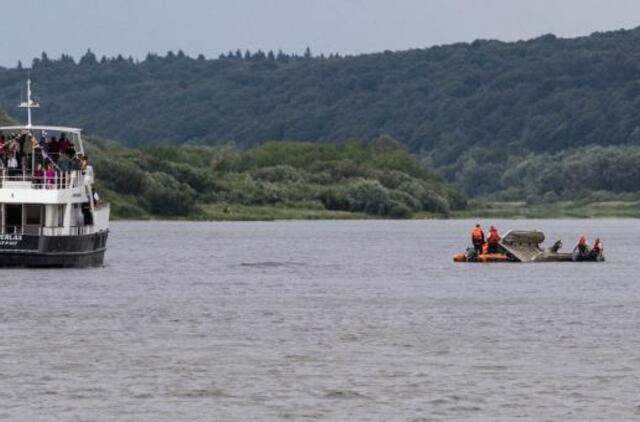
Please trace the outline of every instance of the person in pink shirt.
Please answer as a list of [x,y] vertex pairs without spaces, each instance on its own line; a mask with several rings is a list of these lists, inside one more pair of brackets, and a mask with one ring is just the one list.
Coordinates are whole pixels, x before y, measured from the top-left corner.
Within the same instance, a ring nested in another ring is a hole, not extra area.
[[49,189],[55,189],[56,177],[56,172],[53,166],[53,164],[49,163],[46,170],[45,174],[47,187]]

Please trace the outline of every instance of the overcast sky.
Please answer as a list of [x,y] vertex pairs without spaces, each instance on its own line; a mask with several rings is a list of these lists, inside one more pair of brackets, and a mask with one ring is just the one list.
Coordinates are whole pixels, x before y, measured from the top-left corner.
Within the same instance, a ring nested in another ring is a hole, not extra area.
[[21,59],[26,66],[44,50],[53,58],[65,52],[77,58],[90,48],[99,56],[121,54],[143,59],[148,51],[164,54],[169,50],[182,50],[193,57],[200,53],[213,58],[231,49],[269,50],[302,53],[306,46],[310,46],[314,54],[335,52],[350,54],[424,47],[455,42],[489,38],[505,40],[527,39],[550,32],[563,37],[586,35],[592,32],[640,26],[640,1],[632,0],[226,0],[2,0],[2,31],[0,35],[0,65],[13,66]]

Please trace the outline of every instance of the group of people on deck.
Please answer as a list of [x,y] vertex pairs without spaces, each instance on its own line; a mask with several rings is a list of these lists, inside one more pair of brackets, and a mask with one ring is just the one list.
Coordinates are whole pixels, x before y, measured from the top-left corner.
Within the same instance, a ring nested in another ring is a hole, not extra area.
[[73,178],[78,176],[78,172],[84,173],[88,165],[88,157],[75,151],[73,144],[64,132],[57,137],[53,136],[47,137],[43,130],[39,141],[30,131],[23,131],[19,133],[15,133],[8,135],[0,134],[0,170],[5,171],[11,176],[31,175],[36,188],[42,187],[51,189],[68,185],[73,182]]
[[480,224],[476,224],[476,225],[472,231],[471,238],[473,246],[477,255],[491,253],[498,253],[498,246],[501,239],[497,229],[493,226],[490,227],[489,234],[485,239],[485,234]]

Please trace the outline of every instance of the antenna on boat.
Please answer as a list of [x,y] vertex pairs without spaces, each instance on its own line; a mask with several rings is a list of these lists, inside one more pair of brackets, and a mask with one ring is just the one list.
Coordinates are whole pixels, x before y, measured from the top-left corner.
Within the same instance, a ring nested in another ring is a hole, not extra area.
[[31,127],[32,123],[31,114],[31,108],[38,108],[40,105],[31,99],[31,80],[29,75],[27,82],[27,102],[23,101],[19,104],[18,108],[27,108],[28,122],[26,127]]

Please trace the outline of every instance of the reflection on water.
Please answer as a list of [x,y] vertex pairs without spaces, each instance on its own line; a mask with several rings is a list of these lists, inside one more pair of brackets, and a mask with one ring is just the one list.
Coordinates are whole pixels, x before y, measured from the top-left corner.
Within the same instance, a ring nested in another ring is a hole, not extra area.
[[584,232],[604,239],[608,262],[601,264],[453,264],[450,257],[466,247],[473,221],[403,221],[219,223],[125,222],[114,224],[105,267],[97,270],[3,270],[0,279],[0,374],[0,417],[4,420],[303,420],[404,420],[473,419],[628,420],[640,417],[640,338],[637,234],[640,224],[633,220],[490,221],[503,230],[537,228],[547,233],[549,243],[561,238],[568,247]]

